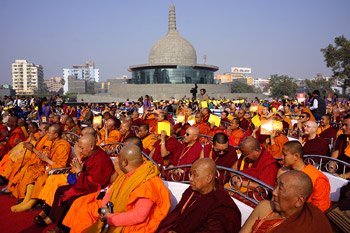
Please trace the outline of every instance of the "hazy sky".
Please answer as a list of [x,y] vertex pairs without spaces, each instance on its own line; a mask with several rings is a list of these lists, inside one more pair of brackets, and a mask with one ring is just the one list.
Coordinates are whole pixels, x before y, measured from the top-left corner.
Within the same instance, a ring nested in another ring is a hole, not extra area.
[[253,77],[268,77],[273,74],[286,75],[297,78],[306,78],[315,77],[317,73],[323,73],[326,77],[332,74],[326,66],[320,49],[334,42],[334,38],[341,35],[350,38],[350,0],[344,0],[251,0],[247,1],[203,0],[157,0],[129,0],[125,1],[109,0],[61,0],[57,1],[39,0],[0,0],[0,84],[11,83],[11,63],[18,59],[23,59],[44,66],[44,78],[55,76],[62,76],[63,68],[70,68],[75,64],[83,64],[89,60],[95,61],[95,67],[100,69],[100,80],[126,75],[132,76],[127,70],[129,66],[148,63],[148,55],[153,44],[167,33],[169,4],[174,3],[176,12],[177,28],[181,35],[192,43],[197,53],[197,63],[203,64],[203,55],[207,54],[207,64],[219,66],[218,74],[229,72],[232,66],[252,68]]

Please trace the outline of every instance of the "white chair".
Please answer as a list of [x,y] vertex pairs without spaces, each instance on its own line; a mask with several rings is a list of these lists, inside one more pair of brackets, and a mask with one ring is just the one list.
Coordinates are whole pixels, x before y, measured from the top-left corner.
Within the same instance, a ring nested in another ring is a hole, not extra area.
[[341,187],[342,187],[348,183],[348,180],[342,178],[327,172],[323,172],[327,177],[329,180],[331,188],[330,199],[332,201],[337,201],[339,200],[340,192]]

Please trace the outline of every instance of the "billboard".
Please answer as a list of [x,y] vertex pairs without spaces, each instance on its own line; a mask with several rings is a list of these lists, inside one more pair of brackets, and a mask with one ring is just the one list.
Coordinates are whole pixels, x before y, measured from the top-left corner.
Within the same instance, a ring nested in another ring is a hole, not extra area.
[[251,68],[234,67],[233,67],[231,67],[231,71],[232,73],[247,74],[251,74]]

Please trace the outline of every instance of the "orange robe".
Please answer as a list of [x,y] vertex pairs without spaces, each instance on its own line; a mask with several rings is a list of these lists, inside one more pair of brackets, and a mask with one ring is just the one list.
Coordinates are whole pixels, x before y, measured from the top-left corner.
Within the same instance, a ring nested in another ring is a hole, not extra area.
[[244,133],[241,129],[237,128],[239,129],[232,131],[231,135],[228,136],[229,140],[229,144],[237,146],[239,146],[241,140],[244,134]]
[[192,127],[197,127],[199,130],[201,135],[209,135],[207,136],[211,135],[211,130],[209,126],[207,126],[209,125],[203,122],[200,123],[192,125],[194,126]]
[[58,174],[56,175],[51,175],[47,177],[46,181],[44,186],[40,192],[39,197],[39,199],[43,200],[47,205],[52,206],[52,204],[53,204],[56,191],[59,187],[70,184],[67,182],[67,178],[68,174]]
[[282,156],[282,149],[284,144],[290,140],[284,135],[282,134],[278,135],[280,136],[275,137],[274,141],[276,142],[273,145],[269,144],[266,146],[266,150],[275,158],[281,158]]
[[121,138],[121,134],[117,129],[113,130],[108,133],[108,137],[106,141],[105,138],[105,133],[103,129],[100,130],[101,135],[101,139],[98,143],[98,145],[101,145],[101,143],[105,144],[103,145],[111,143],[120,142]]
[[[0,146],[0,157],[1,157],[8,153],[11,149],[17,145],[16,140],[17,139],[23,141],[26,139],[24,134],[21,128],[22,127],[16,127],[14,130],[10,131],[10,134],[8,139],[6,140],[5,144],[1,145]],[[5,159],[9,159],[7,158],[2,158]]]
[[79,126],[78,125],[74,125],[72,129],[69,131],[80,136],[81,132],[81,130]]
[[316,206],[324,212],[330,207],[330,184],[328,179],[323,173],[313,166],[311,165],[306,165],[301,171],[305,173],[311,178],[313,185],[313,191],[308,201],[309,202]]
[[158,142],[158,138],[153,135],[149,133],[147,136],[142,139],[143,151],[144,153],[148,154],[154,149],[154,145],[157,140]]

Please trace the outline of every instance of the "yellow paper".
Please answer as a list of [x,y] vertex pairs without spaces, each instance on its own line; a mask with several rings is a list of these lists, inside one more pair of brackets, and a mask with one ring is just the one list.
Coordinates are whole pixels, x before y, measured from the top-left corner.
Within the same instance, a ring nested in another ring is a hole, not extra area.
[[239,100],[239,103],[244,103],[244,100]]
[[95,125],[99,127],[99,128],[102,127],[102,116],[94,116],[93,121],[93,125]]
[[177,116],[177,122],[181,123],[184,122],[185,118],[184,116]]
[[219,117],[212,114],[211,113],[208,121],[209,123],[213,123],[215,126],[219,127],[220,125],[221,119]]
[[276,112],[277,111],[276,108],[273,107],[272,110],[272,112]]
[[166,131],[168,137],[169,135],[170,137],[170,123],[164,122],[158,122],[158,134],[161,134],[161,131],[164,130]]
[[282,131],[283,129],[283,123],[279,121],[273,120],[272,123],[272,128],[273,130],[277,130]]
[[251,120],[255,127],[260,127],[261,123],[260,119],[258,115],[254,116]]
[[203,108],[207,108],[208,106],[208,105],[206,101],[202,101],[201,104],[202,109]]
[[283,123],[279,121],[273,120],[262,120],[261,123],[261,135],[271,135],[271,131],[273,130],[277,130],[282,131],[283,129]]
[[258,106],[251,106],[250,108],[250,112],[254,112],[258,111]]

